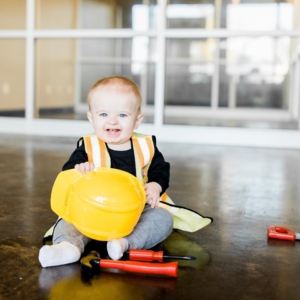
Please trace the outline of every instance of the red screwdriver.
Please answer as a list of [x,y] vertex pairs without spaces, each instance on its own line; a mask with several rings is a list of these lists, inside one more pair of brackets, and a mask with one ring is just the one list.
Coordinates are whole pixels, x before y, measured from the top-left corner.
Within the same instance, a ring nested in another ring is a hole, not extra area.
[[178,262],[159,263],[155,263],[132,261],[118,261],[107,259],[101,259],[100,254],[96,251],[91,251],[89,254],[81,259],[81,269],[83,273],[90,276],[95,273],[99,273],[102,268],[115,269],[122,270],[127,272],[131,272],[147,274],[167,275],[168,276],[177,277],[178,267]]
[[164,255],[162,251],[155,252],[151,250],[140,250],[132,249],[128,251],[129,259],[135,261],[154,261],[163,262],[164,259],[169,259],[188,260],[194,260],[197,258],[193,256],[182,256],[168,255]]

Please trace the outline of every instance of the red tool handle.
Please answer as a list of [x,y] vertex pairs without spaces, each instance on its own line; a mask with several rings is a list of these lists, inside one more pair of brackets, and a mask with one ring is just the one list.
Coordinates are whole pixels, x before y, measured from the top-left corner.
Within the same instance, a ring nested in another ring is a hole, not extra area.
[[103,268],[111,268],[132,272],[148,274],[155,274],[166,275],[174,277],[177,277],[178,264],[177,262],[163,263],[150,263],[146,262],[126,261],[117,261],[111,260],[101,259],[99,263],[100,267]]
[[135,261],[154,261],[163,262],[163,251],[161,251],[155,252],[151,250],[140,250],[132,249],[130,250],[129,251],[129,259]]
[[271,238],[280,239],[284,240],[295,241],[296,237],[296,236],[295,232],[287,228],[282,227],[278,226],[269,226],[268,229],[268,237]]

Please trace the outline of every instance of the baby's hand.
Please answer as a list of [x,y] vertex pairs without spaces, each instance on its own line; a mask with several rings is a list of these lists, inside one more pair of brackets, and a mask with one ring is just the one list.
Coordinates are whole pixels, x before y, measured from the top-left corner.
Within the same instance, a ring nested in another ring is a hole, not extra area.
[[80,172],[84,175],[86,173],[91,172],[93,171],[95,167],[94,163],[89,162],[85,162],[85,163],[76,164],[74,168],[78,171]]
[[160,200],[160,194],[162,190],[161,186],[158,183],[154,182],[150,182],[146,184],[145,184],[144,188],[146,193],[146,200],[148,203],[151,199],[152,200],[151,207],[152,208],[156,207],[159,204]]

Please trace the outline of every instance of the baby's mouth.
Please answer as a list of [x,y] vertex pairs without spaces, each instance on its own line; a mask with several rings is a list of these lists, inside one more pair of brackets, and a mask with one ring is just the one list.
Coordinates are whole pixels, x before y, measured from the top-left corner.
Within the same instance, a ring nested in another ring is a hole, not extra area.
[[111,132],[118,132],[121,130],[119,129],[106,129],[106,131]]

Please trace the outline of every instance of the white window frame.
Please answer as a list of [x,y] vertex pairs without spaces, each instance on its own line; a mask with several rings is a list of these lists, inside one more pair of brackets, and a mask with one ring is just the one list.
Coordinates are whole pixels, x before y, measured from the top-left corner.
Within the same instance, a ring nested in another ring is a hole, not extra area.
[[[137,36],[156,37],[158,53],[156,65],[155,104],[153,109],[154,117],[154,124],[141,124],[139,131],[156,135],[159,141],[220,145],[282,148],[293,148],[300,149],[300,130],[284,130],[214,127],[170,125],[164,124],[164,112],[171,115],[186,110],[187,114],[199,116],[244,117],[254,117],[258,115],[256,110],[255,115],[249,110],[234,110],[217,108],[218,85],[214,84],[212,107],[208,109],[199,110],[180,108],[176,109],[164,106],[165,66],[165,50],[167,38],[224,38],[244,36],[257,37],[261,36],[278,37],[286,36],[300,38],[300,30],[284,31],[248,32],[236,32],[223,29],[206,30],[202,29],[167,29],[165,15],[167,0],[158,0],[158,25],[156,31],[136,31],[129,29],[84,30],[80,29],[70,30],[38,30],[34,29],[35,0],[26,0],[26,7],[27,21],[25,30],[0,30],[0,38],[18,38],[26,40],[26,73],[25,118],[5,117],[0,117],[0,133],[57,136],[72,136],[77,137],[92,132],[92,128],[88,121],[38,119],[34,117],[35,108],[34,104],[35,76],[34,72],[35,66],[35,39],[68,38],[80,39],[91,38],[131,38]],[[293,78],[291,86],[290,108],[289,112],[274,110],[263,110],[258,112],[271,120],[288,120],[291,115],[295,118],[299,118],[300,90],[299,86],[300,78],[300,45],[293,61]],[[152,109],[145,107],[146,110]]]

